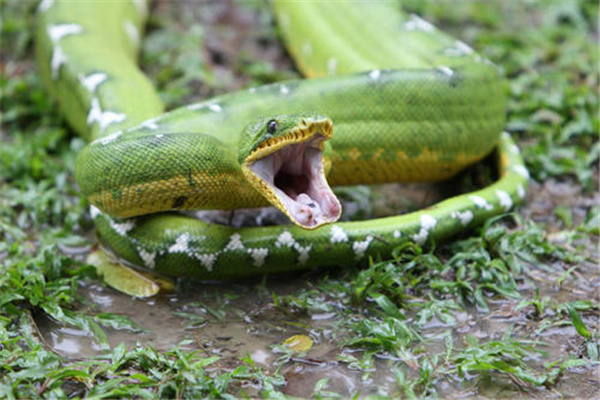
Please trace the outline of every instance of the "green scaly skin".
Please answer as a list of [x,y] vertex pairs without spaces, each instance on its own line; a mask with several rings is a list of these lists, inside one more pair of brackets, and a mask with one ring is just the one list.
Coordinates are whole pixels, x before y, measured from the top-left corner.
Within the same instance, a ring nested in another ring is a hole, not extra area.
[[[420,244],[441,240],[508,210],[524,198],[528,176],[517,148],[507,134],[500,135],[504,122],[504,84],[493,67],[467,47],[414,16],[406,16],[384,4],[274,2],[274,6],[284,37],[301,70],[309,77],[321,77],[328,74],[350,74],[302,81],[285,82],[230,94],[164,114],[152,89],[145,96],[125,86],[138,82],[146,91],[147,83],[134,66],[135,46],[123,45],[100,58],[90,51],[92,39],[102,48],[111,47],[108,40],[128,40],[122,33],[128,20],[140,29],[143,19],[130,2],[123,3],[100,29],[93,3],[78,3],[75,9],[56,2],[40,12],[37,39],[40,68],[70,122],[82,135],[95,140],[78,158],[77,179],[84,193],[106,192],[106,198],[121,201],[123,191],[139,183],[140,173],[132,173],[135,166],[152,157],[153,146],[136,158],[119,150],[121,142],[136,137],[155,142],[154,150],[161,152],[160,143],[168,133],[172,146],[197,150],[213,147],[231,157],[210,157],[209,166],[189,158],[184,168],[201,170],[213,167],[212,174],[222,180],[225,172],[227,187],[238,185],[232,192],[251,194],[231,201],[231,193],[218,197],[223,188],[208,178],[202,188],[212,192],[199,201],[202,208],[232,208],[262,204],[260,196],[252,192],[240,176],[234,153],[243,129],[259,117],[290,113],[316,113],[331,118],[335,125],[330,183],[345,184],[446,179],[487,154],[497,145],[499,180],[485,189],[446,200],[426,210],[401,216],[357,222],[337,223],[310,232],[294,226],[237,229],[198,221],[181,215],[166,213],[125,220],[112,219],[105,211],[115,212],[120,206],[99,202],[91,211],[102,241],[124,260],[165,275],[220,279],[330,265],[351,265],[364,263],[367,257],[386,256],[403,241],[414,241]],[[82,83],[83,78],[106,71],[108,78],[89,91]],[[81,26],[56,41],[50,38],[53,27],[68,24]],[[65,61],[52,75],[52,59],[58,46],[63,50]],[[199,205],[176,201],[180,194],[176,193],[164,203],[167,209]],[[134,196],[132,203],[145,210],[143,196]],[[124,173],[105,176],[109,166]],[[164,181],[164,173],[157,172],[154,179]],[[168,170],[166,164],[154,168]]]
[[153,86],[138,67],[136,62],[143,27],[146,21],[147,5],[145,0],[113,2],[108,7],[106,2],[42,0],[38,7],[35,39],[38,68],[51,93],[58,101],[61,110],[69,123],[80,135],[91,141],[112,132],[136,125],[163,112],[164,108]]

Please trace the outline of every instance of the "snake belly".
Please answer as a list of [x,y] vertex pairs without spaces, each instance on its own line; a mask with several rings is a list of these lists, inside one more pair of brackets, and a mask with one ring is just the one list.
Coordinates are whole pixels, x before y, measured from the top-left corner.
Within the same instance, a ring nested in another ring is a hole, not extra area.
[[[505,99],[503,82],[494,67],[464,44],[448,36],[414,15],[406,15],[384,3],[272,2],[288,48],[308,80],[284,82],[229,94],[163,114],[158,97],[134,63],[144,17],[144,1],[121,2],[118,9],[102,6],[108,24],[97,24],[97,3],[81,2],[74,7],[48,0],[39,5],[37,52],[41,71],[67,118],[78,132],[93,141],[79,157],[77,179],[85,193],[92,193],[92,213],[101,241],[126,262],[166,275],[221,279],[331,265],[356,265],[371,257],[387,257],[401,242],[412,241],[422,244],[443,239],[507,211],[524,198],[528,175],[517,148],[508,135],[503,133]],[[243,182],[231,155],[242,129],[259,116],[315,111],[334,120],[330,180],[333,185],[403,181],[437,181],[446,179],[496,150],[499,181],[477,192],[455,197],[422,211],[396,217],[332,224],[310,232],[294,226],[235,228],[202,222],[171,212],[124,219],[109,216],[126,209],[126,216],[176,209],[201,208],[232,208],[261,205],[265,201]],[[133,167],[141,162],[119,151],[119,141],[135,138],[152,141],[157,149],[167,134],[180,149],[190,135],[201,141],[197,148],[212,149],[231,156],[208,160],[223,166],[207,174],[206,165],[183,167],[200,173],[179,173],[170,180],[163,177],[137,182]],[[170,198],[144,197],[144,192],[167,181]],[[101,171],[113,162],[121,177],[106,184]],[[107,53],[89,51],[93,44]]]

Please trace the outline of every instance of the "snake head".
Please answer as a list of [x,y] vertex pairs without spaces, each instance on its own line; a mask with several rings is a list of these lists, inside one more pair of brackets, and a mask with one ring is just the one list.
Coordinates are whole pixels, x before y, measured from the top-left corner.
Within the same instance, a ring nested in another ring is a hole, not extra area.
[[333,125],[329,118],[310,115],[285,115],[263,118],[248,126],[241,137],[240,150],[240,162],[244,176],[269,202],[284,212],[294,224],[306,229],[314,229],[325,224],[335,222],[341,215],[341,205],[326,180],[323,153],[326,141],[332,137]]

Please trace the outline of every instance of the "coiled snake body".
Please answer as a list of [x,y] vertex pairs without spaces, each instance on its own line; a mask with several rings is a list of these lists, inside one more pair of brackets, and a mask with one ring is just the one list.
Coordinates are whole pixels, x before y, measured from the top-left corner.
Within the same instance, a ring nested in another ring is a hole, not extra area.
[[[165,113],[156,93],[134,62],[146,13],[146,2],[133,0],[114,3],[43,1],[39,6],[36,39],[39,69],[71,126],[91,142],[79,155],[76,166],[76,180],[92,204],[92,214],[101,240],[120,257],[133,264],[166,275],[219,279],[329,265],[354,265],[376,255],[386,256],[403,241],[437,241],[507,211],[524,198],[528,177],[517,147],[503,129],[505,99],[503,82],[492,65],[461,42],[451,38],[418,17],[404,14],[387,3],[272,2],[283,36],[301,71],[311,79],[279,83],[228,94]],[[493,151],[497,153],[499,181],[481,190],[451,198],[417,213],[372,220],[329,224],[339,217],[340,206],[327,183],[338,185],[402,181],[437,181],[449,178]],[[282,209],[296,225],[249,228],[235,228],[202,222],[168,210],[203,208],[232,209],[270,204]]]

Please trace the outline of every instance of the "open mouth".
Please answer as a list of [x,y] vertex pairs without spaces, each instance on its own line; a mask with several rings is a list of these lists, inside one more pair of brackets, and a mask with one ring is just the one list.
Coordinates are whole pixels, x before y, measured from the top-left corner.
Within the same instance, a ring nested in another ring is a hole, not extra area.
[[[324,141],[330,137],[330,131],[325,133],[305,128],[298,128],[278,141],[276,150],[259,159],[248,164],[248,169],[258,181],[264,194],[296,224],[306,229],[313,229],[325,224],[335,222],[341,214],[341,205],[329,186],[325,178],[323,160]],[[331,129],[330,123],[325,128]]]

